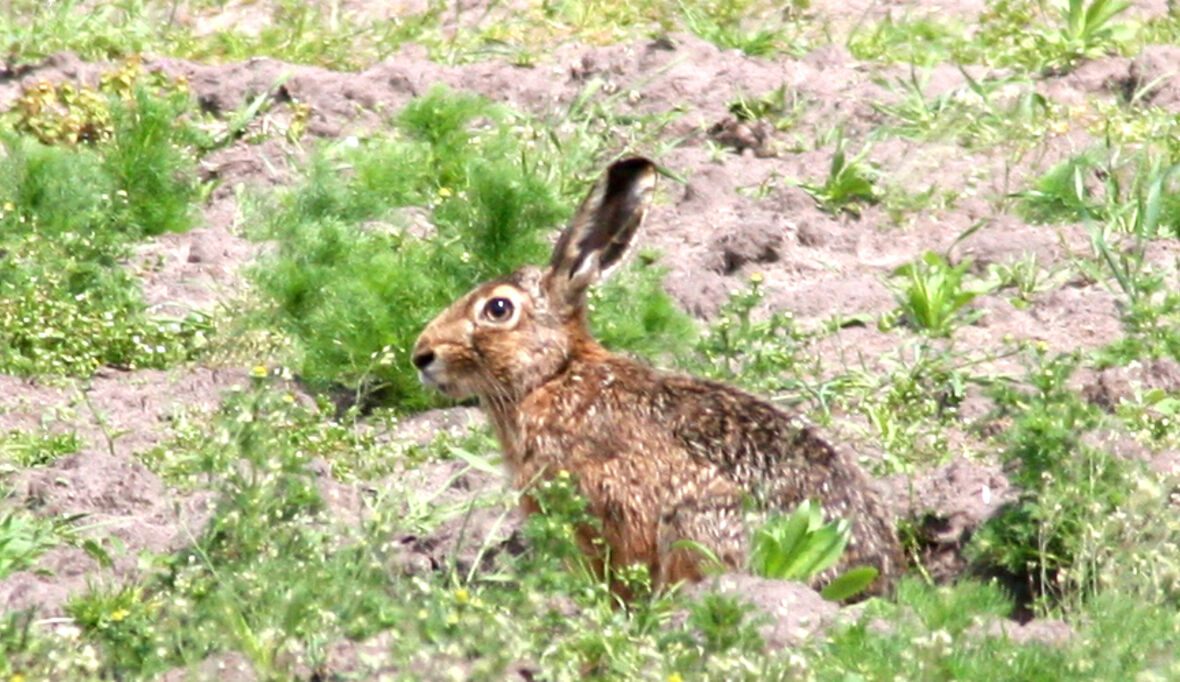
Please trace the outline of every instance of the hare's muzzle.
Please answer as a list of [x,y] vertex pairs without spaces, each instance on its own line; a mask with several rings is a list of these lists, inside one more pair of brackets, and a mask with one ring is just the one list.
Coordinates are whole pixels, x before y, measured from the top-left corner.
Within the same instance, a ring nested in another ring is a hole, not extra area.
[[417,347],[413,351],[411,357],[411,361],[417,370],[420,382],[424,385],[445,392],[445,389],[435,374],[440,363],[436,362],[437,356],[433,349]]
[[427,349],[419,351],[416,350],[412,357],[412,363],[420,372],[428,369],[430,365],[434,362],[435,354],[432,350]]

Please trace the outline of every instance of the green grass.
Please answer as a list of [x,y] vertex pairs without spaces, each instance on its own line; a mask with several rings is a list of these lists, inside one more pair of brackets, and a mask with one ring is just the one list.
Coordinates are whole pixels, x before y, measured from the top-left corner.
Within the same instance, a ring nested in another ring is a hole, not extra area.
[[5,434],[0,434],[0,471],[10,471],[49,464],[60,457],[77,452],[81,446],[81,440],[75,432],[61,432],[53,433],[45,430],[27,431],[12,430]]

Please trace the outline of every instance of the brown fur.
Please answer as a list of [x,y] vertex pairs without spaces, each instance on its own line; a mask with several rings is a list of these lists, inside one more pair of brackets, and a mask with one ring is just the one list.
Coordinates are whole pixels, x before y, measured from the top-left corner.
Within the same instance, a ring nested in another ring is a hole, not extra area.
[[[646,564],[659,585],[703,577],[703,554],[675,542],[688,539],[708,548],[729,569],[742,569],[748,557],[750,513],[791,510],[806,498],[820,500],[826,512],[853,522],[852,540],[837,570],[866,563],[880,570],[875,592],[888,586],[903,567],[903,557],[889,517],[866,476],[847,455],[831,447],[804,422],[758,398],[727,385],[659,371],[607,351],[592,338],[585,321],[584,288],[617,265],[638,227],[655,178],[650,163],[635,158],[612,166],[559,240],[549,268],[524,267],[507,277],[484,284],[451,305],[422,332],[413,354],[425,382],[455,397],[478,396],[496,431],[510,476],[518,489],[563,469],[574,475],[600,525],[612,565]],[[497,298],[510,302],[514,311],[511,319],[493,320],[488,302]],[[526,495],[526,510],[534,511]]]

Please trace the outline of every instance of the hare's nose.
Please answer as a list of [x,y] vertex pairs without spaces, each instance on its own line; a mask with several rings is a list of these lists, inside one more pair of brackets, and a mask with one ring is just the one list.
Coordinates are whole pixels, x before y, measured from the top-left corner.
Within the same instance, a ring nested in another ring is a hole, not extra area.
[[412,362],[415,367],[420,370],[423,370],[433,362],[435,358],[435,353],[431,350],[422,350],[413,354],[412,358]]

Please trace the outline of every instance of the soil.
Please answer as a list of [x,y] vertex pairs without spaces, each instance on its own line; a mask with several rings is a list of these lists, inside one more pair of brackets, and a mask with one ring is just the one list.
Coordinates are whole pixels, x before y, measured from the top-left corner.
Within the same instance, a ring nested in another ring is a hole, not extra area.
[[[732,291],[760,272],[767,292],[762,310],[791,310],[805,328],[838,313],[880,315],[896,306],[888,281],[891,271],[931,250],[971,264],[974,273],[1033,254],[1050,271],[1089,249],[1083,225],[1031,226],[1004,212],[1004,197],[1053,164],[1092,141],[1079,126],[1051,141],[1049,153],[1011,166],[1005,152],[888,140],[872,145],[868,160],[911,188],[935,188],[954,197],[946,207],[911,216],[899,225],[879,206],[866,206],[859,216],[826,214],[794,181],[823,178],[832,149],[792,151],[792,133],[808,134],[842,121],[850,150],[860,150],[866,133],[886,120],[880,107],[902,97],[887,85],[909,77],[908,68],[861,64],[841,47],[824,47],[798,58],[759,59],[678,34],[603,47],[565,44],[544,61],[528,68],[497,61],[448,66],[432,62],[414,45],[360,72],[338,72],[261,58],[239,63],[201,64],[168,57],[145,59],[145,67],[186,77],[202,108],[221,115],[238,110],[260,95],[273,100],[269,116],[282,123],[292,101],[310,106],[308,133],[312,138],[338,138],[381,129],[400,106],[438,84],[477,93],[542,117],[561,112],[596,78],[607,92],[625,93],[612,106],[639,114],[682,112],[663,130],[662,141],[683,140],[659,159],[686,183],[665,181],[646,225],[645,245],[665,254],[667,290],[691,313],[708,320]],[[107,568],[80,549],[57,549],[43,556],[34,569],[0,580],[0,608],[36,607],[42,616],[60,615],[65,598],[93,582],[134,577],[137,551],[166,552],[182,547],[200,532],[211,502],[204,494],[181,495],[140,464],[136,456],[172,434],[171,416],[182,410],[212,410],[225,391],[248,380],[246,368],[196,367],[171,372],[102,370],[91,380],[52,383],[0,375],[0,431],[40,427],[79,434],[80,452],[10,477],[8,502],[47,516],[83,514],[92,534],[109,546],[115,537],[123,544]],[[143,247],[137,260],[148,302],[164,311],[210,310],[247,290],[241,271],[260,250],[241,234],[238,188],[288,184],[297,151],[275,136],[258,143],[244,138],[202,160],[202,176],[219,181],[203,210],[199,229],[158,237]],[[1006,296],[983,296],[975,303],[983,317],[956,333],[959,349],[998,347],[1002,338],[1039,339],[1055,350],[1093,349],[1121,335],[1119,299],[1101,284],[1068,280],[1033,296],[1029,305],[1016,308]],[[978,525],[1014,494],[998,464],[986,453],[913,476],[885,480],[900,511],[929,525],[931,572],[946,579],[964,570],[958,550]],[[1133,58],[1113,57],[1092,61],[1069,75],[1044,78],[1031,86],[1062,103],[1125,99],[1140,92],[1140,101],[1180,113],[1180,49],[1158,45]],[[428,571],[452,561],[462,570],[501,551],[515,551],[519,518],[496,508],[478,509],[424,537],[399,538],[394,570]],[[1136,385],[1176,391],[1180,374],[1174,362],[1089,376],[1086,396],[1109,410]],[[841,365],[852,348],[869,369],[877,368],[907,334],[851,325],[817,349],[827,365]],[[105,66],[62,53],[0,81],[0,111],[11,107],[23,87],[40,79],[93,83]],[[728,107],[740,97],[756,97],[780,88],[805,105],[791,130],[736,120]],[[504,485],[496,477],[472,473],[457,477],[454,463],[422,467],[423,486],[453,504],[485,495]],[[401,437],[420,441],[478,418],[464,407],[410,419]],[[898,3],[819,3],[812,8],[851,22],[866,12],[900,11]],[[939,66],[930,75],[927,95],[965,90],[968,81],[958,70]],[[224,19],[246,29],[259,19],[249,8],[266,3],[228,2]],[[343,507],[353,507],[361,492],[338,482],[327,482]],[[978,12],[984,2],[939,4],[964,17]],[[1180,245],[1157,243],[1160,263],[1175,262]],[[799,628],[779,623],[767,631],[788,644]],[[986,420],[987,400],[979,396],[963,416]],[[352,12],[381,12],[389,3],[345,3]],[[243,668],[233,654],[208,664],[218,671]],[[1011,361],[995,360],[996,371],[1015,371]],[[824,602],[816,623],[831,617],[832,606]],[[1166,11],[1144,3],[1136,12]],[[494,537],[482,548],[469,539]],[[770,596],[758,604],[776,610]],[[978,442],[961,450],[979,454]],[[336,652],[354,660],[360,651]]]

